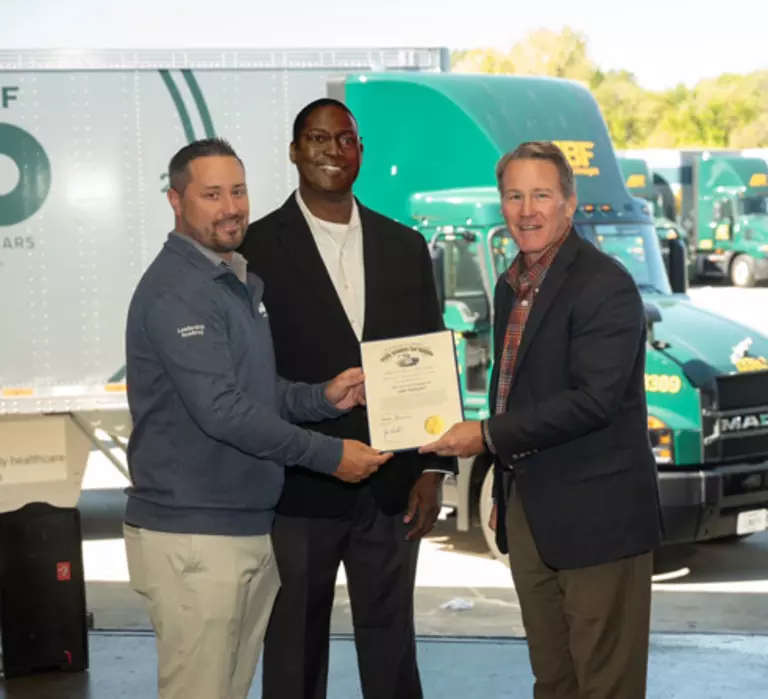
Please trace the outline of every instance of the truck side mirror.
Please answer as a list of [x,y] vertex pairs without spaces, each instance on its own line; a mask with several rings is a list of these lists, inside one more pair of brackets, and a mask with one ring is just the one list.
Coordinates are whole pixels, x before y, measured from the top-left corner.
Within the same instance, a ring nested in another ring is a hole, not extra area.
[[685,245],[683,241],[679,238],[675,238],[667,241],[669,253],[668,260],[668,276],[673,293],[687,293],[688,289],[687,259]]
[[438,302],[441,314],[444,314],[446,302],[445,295],[444,249],[438,245],[430,246],[430,251],[434,281],[436,288]]
[[646,318],[647,336],[648,341],[652,344],[655,342],[654,325],[662,321],[662,315],[660,310],[656,304],[646,300],[644,304]]

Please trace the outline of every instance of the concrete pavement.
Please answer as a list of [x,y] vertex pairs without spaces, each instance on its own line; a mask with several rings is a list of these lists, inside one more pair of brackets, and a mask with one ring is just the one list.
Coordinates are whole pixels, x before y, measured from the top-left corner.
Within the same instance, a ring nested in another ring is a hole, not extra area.
[[[747,697],[751,699],[768,696],[768,636],[753,636],[654,634],[652,640],[647,699],[723,699]],[[426,699],[514,699],[533,696],[525,641],[511,639],[420,638],[419,643],[420,664]],[[8,681],[0,690],[2,699],[113,699],[155,696],[155,668],[156,656],[153,635],[145,633],[92,633],[91,638],[91,671],[76,675],[49,675]],[[349,638],[336,637],[332,644],[328,695],[330,699],[358,699],[360,695],[354,647]],[[259,672],[248,699],[261,698]]]
[[[652,632],[719,632],[735,634],[768,631],[768,536],[767,532],[740,542],[722,542],[663,551],[656,560],[659,577],[654,585]],[[422,545],[415,594],[416,630],[421,636],[524,637],[517,598],[508,569],[500,563],[491,559],[478,532],[463,534],[453,531],[453,525],[448,521],[440,523]],[[79,505],[82,512],[88,607],[94,614],[96,628],[100,630],[152,630],[140,598],[129,587],[122,531],[123,493],[115,489],[85,491]],[[331,629],[336,633],[351,633],[351,613],[342,569],[339,575]],[[443,608],[453,602],[462,609]]]

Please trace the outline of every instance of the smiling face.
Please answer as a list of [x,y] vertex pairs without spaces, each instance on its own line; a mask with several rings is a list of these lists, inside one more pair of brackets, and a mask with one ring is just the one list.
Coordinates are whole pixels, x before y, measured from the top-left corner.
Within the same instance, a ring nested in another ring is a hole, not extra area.
[[186,183],[181,193],[173,188],[169,190],[168,197],[176,215],[178,233],[187,234],[205,247],[227,258],[241,245],[249,219],[249,202],[243,167],[237,157],[213,155],[195,159],[188,164]]
[[552,161],[539,158],[523,158],[509,161],[501,177],[502,213],[510,233],[523,255],[527,266],[536,262],[551,246],[559,241],[570,228],[577,203],[576,193],[564,194],[558,167]]
[[362,151],[356,123],[345,110],[333,105],[318,107],[308,116],[297,141],[290,145],[290,160],[297,166],[302,187],[323,195],[344,195],[351,191],[360,169]]

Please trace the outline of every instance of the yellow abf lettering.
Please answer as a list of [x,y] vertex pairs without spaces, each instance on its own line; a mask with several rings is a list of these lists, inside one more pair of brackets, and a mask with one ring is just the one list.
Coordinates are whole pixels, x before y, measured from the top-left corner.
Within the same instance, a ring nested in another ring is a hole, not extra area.
[[575,175],[589,176],[590,177],[599,175],[600,171],[598,167],[593,167],[591,164],[594,157],[594,142],[586,141],[553,141],[561,149],[571,165]]

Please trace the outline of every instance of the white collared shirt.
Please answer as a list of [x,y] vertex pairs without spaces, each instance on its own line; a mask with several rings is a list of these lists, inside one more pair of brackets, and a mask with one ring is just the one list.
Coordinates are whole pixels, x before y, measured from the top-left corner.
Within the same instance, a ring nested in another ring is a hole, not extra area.
[[360,341],[362,337],[365,313],[365,283],[362,230],[357,203],[353,201],[353,208],[349,223],[335,223],[322,220],[312,214],[297,189],[296,200],[306,220],[325,266],[355,334]]
[[[297,188],[296,200],[306,220],[327,270],[358,340],[362,339],[365,307],[365,283],[362,227],[357,204],[354,200],[349,224],[341,224],[320,220],[309,211]],[[440,469],[425,469],[425,472],[451,473]]]

